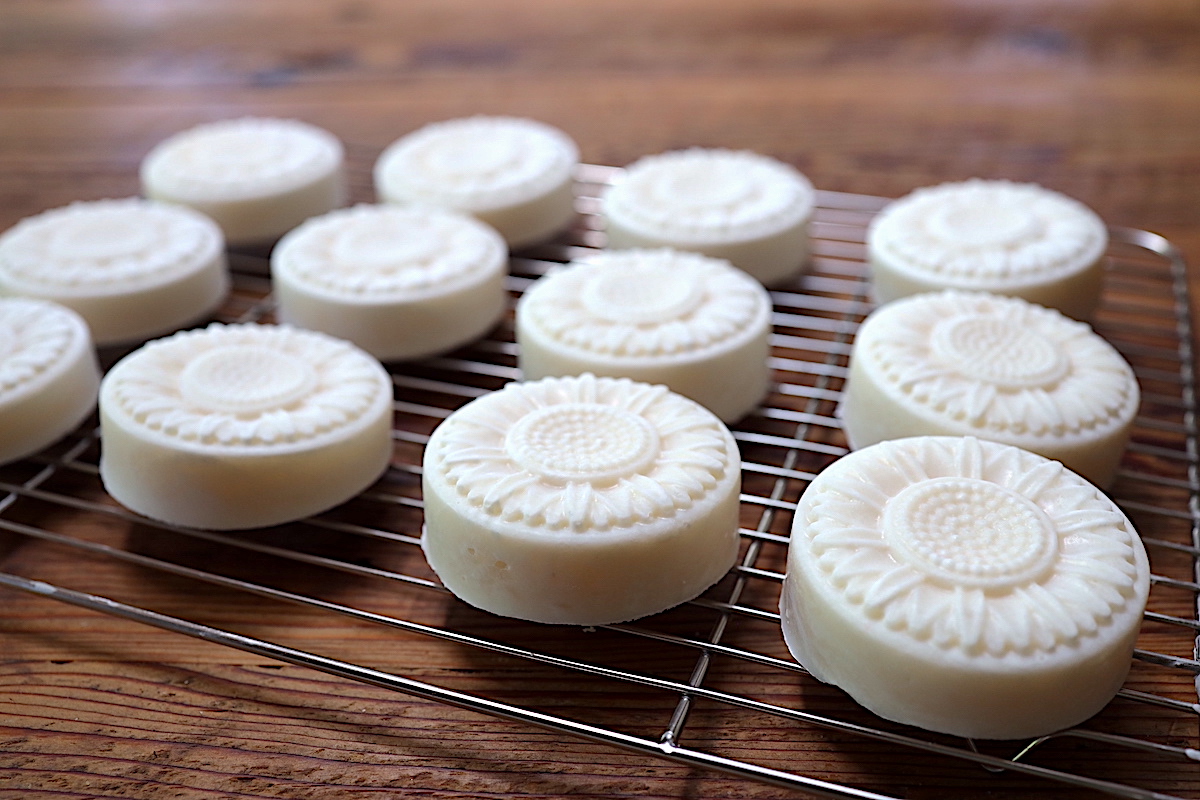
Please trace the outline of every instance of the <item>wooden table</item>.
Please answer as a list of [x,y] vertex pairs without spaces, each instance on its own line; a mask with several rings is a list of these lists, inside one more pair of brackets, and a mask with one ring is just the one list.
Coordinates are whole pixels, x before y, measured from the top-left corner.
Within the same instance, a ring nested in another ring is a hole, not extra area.
[[[883,0],[498,1],[130,0],[10,0],[0,5],[0,230],[33,213],[77,200],[136,194],[138,160],[159,139],[198,122],[247,114],[297,117],[327,128],[347,142],[357,201],[370,201],[369,165],[389,141],[427,122],[479,113],[529,116],[560,127],[576,138],[588,163],[622,165],[644,154],[695,145],[752,149],[794,163],[821,189],[889,197],[938,181],[980,176],[1039,182],[1085,201],[1113,225],[1157,230],[1200,261],[1200,16],[1192,3],[887,2]],[[778,797],[795,792],[397,693],[0,587],[0,798],[400,797]],[[685,681],[697,654],[635,643],[608,631],[582,634],[488,618],[425,586],[397,586],[252,555],[240,559],[214,543],[169,537],[129,519],[24,494],[1,515],[0,569],[511,704],[654,738],[679,699],[411,632],[395,631],[162,573],[13,532],[21,524],[201,568],[239,574],[429,625],[571,658],[600,658],[620,669]],[[911,797],[1092,796],[1027,776],[993,776],[978,766],[773,717],[749,715],[697,702],[682,745],[869,790]],[[1115,764],[1106,746],[1077,740],[1063,745],[1046,761],[1170,794],[1200,798],[1200,766],[1146,754]],[[881,724],[805,676],[750,666],[715,673],[707,685],[868,725]],[[432,579],[412,544],[396,551],[326,530],[294,533],[310,552]],[[1134,706],[1114,716],[1115,726],[1178,747],[1199,747],[1195,712]],[[93,474],[61,469],[44,490],[106,506]],[[1136,687],[1187,704],[1197,700],[1190,682],[1134,666]],[[398,503],[352,523],[412,531],[420,512]],[[1188,658],[1192,631],[1152,625],[1143,643]],[[736,643],[787,657],[766,625]],[[1194,593],[1179,591],[1162,602],[1168,611],[1194,620]],[[264,288],[250,279],[224,316],[241,316]],[[49,462],[42,460],[5,469],[4,485],[23,483]],[[1175,555],[1162,563],[1179,580],[1193,580],[1191,558]],[[397,498],[416,496],[411,473],[388,479]],[[673,635],[698,625],[686,615],[661,623]],[[1178,502],[1177,487],[1148,491],[1147,501]],[[77,438],[81,463],[94,463],[96,445]],[[288,530],[253,540],[275,544]]]

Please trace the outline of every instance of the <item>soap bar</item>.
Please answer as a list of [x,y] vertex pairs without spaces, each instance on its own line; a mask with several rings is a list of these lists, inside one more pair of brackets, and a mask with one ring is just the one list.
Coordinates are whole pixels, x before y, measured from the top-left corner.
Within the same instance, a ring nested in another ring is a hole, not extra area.
[[1075,319],[1089,319],[1101,299],[1104,256],[1108,240],[1106,226],[1096,214],[1078,201],[1036,185],[977,179],[922,188],[888,205],[870,224],[866,240],[874,297],[880,304],[917,293],[951,288],[1015,296],[1058,310]]
[[916,437],[886,442],[849,454],[818,474],[803,494],[794,516],[781,604],[783,635],[793,655],[815,678],[841,687],[861,704],[885,718],[948,734],[985,739],[1022,739],[1044,735],[1082,722],[1103,708],[1121,687],[1128,670],[1150,586],[1146,552],[1129,520],[1102,492],[1058,463],[1013,447],[966,437]]
[[143,192],[147,197],[192,207],[217,221],[228,243],[236,246],[271,242],[306,219],[329,211],[345,203],[344,151],[341,142],[330,132],[298,120],[246,117],[203,124],[171,136],[154,147],[142,161],[140,171]]
[[0,294],[42,298],[70,307],[86,320],[95,343],[100,346],[137,342],[167,333],[208,317],[228,294],[229,278],[221,232],[209,218],[187,208],[136,198],[75,203],[26,218],[0,236]]
[[0,464],[10,463],[43,449],[78,427],[95,408],[101,375],[87,324],[78,314],[65,307],[44,300],[21,298],[0,298]]
[[628,620],[656,613],[698,596],[731,568],[737,555],[740,461],[735,441],[725,425],[701,406],[660,386],[586,375],[509,384],[456,410],[436,428],[426,448],[423,467],[425,526],[422,545],[431,566],[449,590],[467,603],[495,614],[546,623],[594,625]]
[[382,202],[439,206],[471,214],[498,230],[511,248],[515,249],[546,239],[569,225],[574,218],[573,178],[580,159],[576,143],[561,130],[534,120],[509,117],[476,116],[433,123],[403,136],[385,149],[375,164],[374,177],[377,193]]
[[392,452],[392,382],[379,362],[358,348],[326,335],[285,326],[214,324],[146,344],[117,363],[102,380],[99,399],[102,445],[99,475],[111,496],[130,510],[165,523],[203,529],[232,529],[264,527],[300,519],[343,503],[375,481],[387,468]]
[[1139,386],[1131,368],[1115,349],[1087,325],[1021,299],[981,293],[946,291],[905,298],[877,309],[860,326],[851,352],[850,369],[839,413],[851,447],[860,448],[887,439],[919,435],[972,435],[1017,446],[1056,460],[1104,488],[1113,482],[1140,402]]
[[363,205],[314,218],[284,236],[272,252],[271,271],[279,321],[345,338],[383,361],[419,358],[452,349],[482,336],[500,320],[509,298],[503,284],[508,266],[505,241],[491,228],[467,215],[438,209]]
[[786,163],[748,151],[694,148],[643,157],[626,168],[625,174],[603,195],[601,205],[610,249],[642,247],[673,247],[727,260],[769,286],[779,285],[796,276],[806,264],[810,255],[809,227],[816,195],[808,179]]
[[765,289],[753,278],[722,260],[670,249],[609,251],[550,273],[535,282],[518,303],[515,321],[520,364],[525,380],[585,373],[659,383],[704,405],[724,421],[733,422],[749,413],[767,392],[770,378],[768,337],[771,327],[771,300]]

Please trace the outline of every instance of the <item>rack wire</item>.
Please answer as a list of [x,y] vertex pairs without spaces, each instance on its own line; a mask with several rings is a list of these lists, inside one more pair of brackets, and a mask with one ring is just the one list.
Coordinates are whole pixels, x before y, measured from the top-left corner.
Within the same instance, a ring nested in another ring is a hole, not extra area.
[[[285,644],[286,634],[262,638],[23,574],[0,572],[2,585],[323,672],[701,768],[714,769],[814,795],[847,798],[885,798],[900,774],[958,792],[1022,793],[1054,786],[1130,798],[1163,798],[1200,786],[1196,691],[1200,533],[1200,482],[1190,310],[1184,259],[1169,241],[1146,231],[1113,229],[1105,296],[1094,326],[1132,363],[1143,389],[1143,405],[1113,495],[1144,535],[1154,573],[1150,605],[1127,684],[1106,710],[1085,725],[1028,742],[978,743],[924,732],[875,718],[837,690],[817,683],[789,657],[779,635],[777,607],[792,509],[811,477],[847,451],[835,414],[855,329],[869,311],[863,241],[867,224],[885,199],[819,191],[812,268],[790,288],[774,292],[773,389],[763,407],[733,428],[744,460],[740,559],[728,576],[708,593],[678,609],[633,623],[581,629],[500,620],[464,606],[442,588],[420,554],[420,452],[434,426],[460,405],[519,377],[511,314],[487,339],[446,356],[390,368],[396,389],[395,459],[387,475],[367,492],[331,513],[262,533],[213,533],[154,524],[122,510],[104,494],[98,480],[98,434],[94,418],[60,445],[0,472],[0,531],[162,574],[183,586],[205,583],[239,599],[281,601],[327,616],[336,624],[380,626],[400,640],[414,636],[451,650],[480,653],[578,687],[574,704],[545,707],[525,692],[463,691],[369,666],[370,654],[342,659]],[[584,166],[578,180],[579,225],[557,241],[514,256],[508,285],[514,299],[542,273],[604,244],[596,213],[596,195],[617,173],[612,167]],[[272,322],[273,307],[262,254],[232,254],[236,291],[218,316],[224,321]],[[751,740],[723,741],[730,720],[760,732]],[[853,761],[865,748],[883,763],[872,778]],[[297,573],[343,576],[336,592],[322,593],[329,580],[293,579]],[[603,709],[615,701],[639,710],[631,723]],[[120,533],[109,537],[79,534],[84,519]]]

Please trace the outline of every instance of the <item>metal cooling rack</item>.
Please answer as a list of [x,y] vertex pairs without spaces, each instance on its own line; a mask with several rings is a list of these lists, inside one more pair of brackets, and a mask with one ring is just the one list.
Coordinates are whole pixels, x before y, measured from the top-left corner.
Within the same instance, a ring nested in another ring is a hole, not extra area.
[[[774,292],[773,366],[776,383],[764,407],[734,428],[745,461],[740,560],[727,578],[699,599],[653,619],[595,629],[554,628],[500,620],[466,608],[442,589],[420,555],[420,451],[433,427],[459,405],[518,377],[510,316],[488,339],[450,355],[395,368],[397,456],[380,484],[336,511],[290,526],[282,537],[201,532],[155,525],[119,509],[99,489],[95,420],[48,452],[0,473],[0,530],[189,581],[205,582],[244,600],[265,599],[297,604],[346,623],[381,626],[452,648],[473,649],[521,668],[555,671],[582,689],[580,703],[564,711],[452,689],[89,593],[40,581],[36,575],[0,574],[6,586],[353,680],[703,768],[709,768],[821,796],[875,799],[900,774],[937,786],[936,774],[952,774],[951,793],[1046,791],[1056,785],[1132,798],[1165,798],[1180,787],[1200,788],[1195,684],[1200,501],[1191,326],[1184,259],[1166,239],[1143,231],[1113,229],[1105,298],[1095,327],[1131,361],[1143,387],[1143,409],[1113,495],[1140,528],[1151,555],[1154,587],[1129,682],[1106,711],[1083,726],[1030,742],[985,744],[931,734],[874,718],[836,690],[818,684],[789,658],[778,634],[777,606],[792,508],[811,477],[847,451],[834,413],[855,329],[869,310],[863,261],[865,225],[885,199],[820,191],[811,270],[793,288]],[[580,225],[557,242],[514,256],[509,287],[515,297],[548,269],[604,244],[595,217],[597,192],[617,171],[588,165],[579,174]],[[205,564],[269,558],[290,570],[314,570],[349,576],[354,586],[376,585],[440,613],[399,614],[372,609],[379,593],[320,595],[309,582],[300,592]],[[272,304],[260,254],[233,254],[236,292],[219,317],[226,321],[272,321]],[[648,706],[659,721],[630,728],[588,712],[613,695],[657,698]],[[828,764],[863,748],[885,756],[876,781],[847,786]],[[73,522],[86,517],[125,531],[151,530],[160,546],[134,546],[132,533],[109,542],[79,536]],[[355,558],[310,544],[333,533],[342,541],[368,542],[384,556]],[[759,740],[723,747],[720,722],[731,719],[763,730]],[[210,558],[197,564],[171,550],[204,547]],[[21,510],[30,504],[57,512],[38,516]]]

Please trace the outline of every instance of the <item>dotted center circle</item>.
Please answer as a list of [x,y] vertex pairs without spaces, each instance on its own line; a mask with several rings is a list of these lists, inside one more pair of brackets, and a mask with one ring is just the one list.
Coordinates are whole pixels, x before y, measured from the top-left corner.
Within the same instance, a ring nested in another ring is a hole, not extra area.
[[124,210],[93,209],[90,213],[62,220],[71,224],[61,224],[51,230],[48,245],[48,254],[55,259],[65,261],[85,260],[94,261],[104,261],[135,256],[148,250],[157,243],[157,228],[143,218],[133,218]]
[[930,232],[947,242],[962,246],[990,248],[1016,244],[1042,236],[1043,227],[1038,218],[1030,209],[1016,205],[1012,202],[999,202],[974,199],[955,204],[947,204],[935,210],[928,218],[927,222]]
[[1066,376],[1070,363],[1066,354],[1057,342],[1022,325],[1017,321],[996,316],[961,316],[942,321],[935,326],[930,341],[934,356],[967,377],[991,383],[999,388],[1012,390],[1051,386]]
[[883,512],[883,535],[894,557],[937,580],[953,586],[993,588],[1007,588],[1031,582],[1052,566],[1058,552],[1058,538],[1049,517],[1029,499],[1005,487],[980,479],[947,477],[927,480],[906,487],[889,502]]
[[385,218],[369,219],[364,218],[336,234],[331,246],[331,255],[338,263],[352,265],[358,270],[381,274],[391,274],[413,266],[419,266],[436,257],[446,246],[433,231],[412,226],[399,227],[391,220]]
[[685,273],[646,270],[615,265],[597,271],[583,287],[581,299],[585,308],[597,317],[619,323],[640,324],[660,324],[683,317],[697,308],[705,298],[701,283]]
[[658,456],[660,448],[659,436],[653,426],[639,415],[622,409],[592,403],[573,403],[539,409],[521,418],[509,430],[504,444],[511,459],[524,470],[554,481],[604,483],[645,471]]
[[180,392],[183,400],[190,405],[207,410],[238,414],[257,414],[274,409],[284,408],[302,399],[313,391],[317,383],[317,375],[312,366],[300,358],[265,347],[254,345],[234,345],[210,350],[198,356],[185,367],[180,376]]
[[754,193],[755,187],[752,179],[732,165],[719,163],[683,162],[674,165],[673,169],[663,171],[662,179],[650,183],[648,187],[655,202],[665,209],[702,209],[735,207],[748,201]]
[[204,170],[208,181],[238,183],[249,180],[286,175],[320,161],[325,154],[324,143],[303,132],[287,128],[230,126],[230,127],[206,130],[180,142],[172,155],[178,160],[172,165],[181,171],[189,169]]

